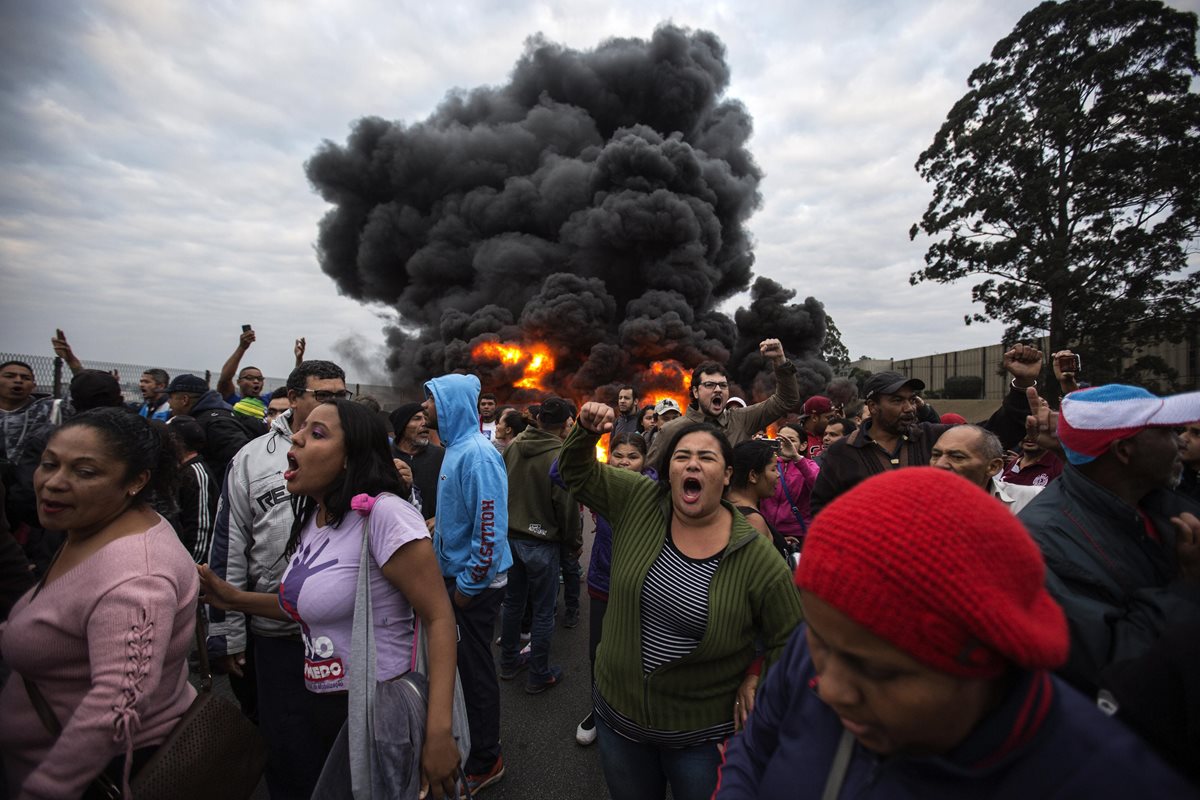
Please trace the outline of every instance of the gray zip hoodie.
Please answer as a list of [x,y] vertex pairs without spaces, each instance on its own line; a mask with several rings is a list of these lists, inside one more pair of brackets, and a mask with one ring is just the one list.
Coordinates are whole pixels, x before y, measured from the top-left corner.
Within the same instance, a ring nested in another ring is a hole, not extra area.
[[[209,568],[238,589],[276,593],[287,564],[283,554],[292,526],[293,514],[283,474],[287,467],[286,455],[291,445],[290,410],[275,418],[268,432],[244,445],[231,460],[221,493],[209,556]],[[239,612],[225,612],[209,607],[209,629],[208,648],[213,657],[244,652],[246,648],[244,616]],[[250,626],[255,634],[273,637],[300,635],[296,623],[252,616]]]

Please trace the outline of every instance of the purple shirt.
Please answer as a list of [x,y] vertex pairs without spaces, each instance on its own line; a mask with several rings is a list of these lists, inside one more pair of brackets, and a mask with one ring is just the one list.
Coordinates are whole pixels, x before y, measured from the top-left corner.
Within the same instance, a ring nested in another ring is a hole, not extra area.
[[[347,675],[363,528],[367,518],[350,510],[338,526],[317,527],[315,513],[302,530],[297,550],[285,572],[279,590],[281,608],[300,624],[305,648],[305,683],[310,692],[323,693],[348,690]],[[370,586],[377,657],[377,679],[388,680],[412,669],[413,611],[407,599],[379,570],[399,548],[412,541],[430,536],[422,516],[411,504],[395,496],[383,496],[371,511],[373,523],[368,545],[373,561],[370,565]]]

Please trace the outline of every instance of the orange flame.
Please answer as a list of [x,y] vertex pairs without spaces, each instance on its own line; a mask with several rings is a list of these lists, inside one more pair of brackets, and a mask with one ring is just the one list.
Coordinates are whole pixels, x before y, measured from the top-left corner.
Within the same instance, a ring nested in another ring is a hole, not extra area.
[[643,404],[655,404],[668,397],[678,403],[681,410],[685,410],[689,401],[687,386],[689,374],[680,362],[673,360],[654,362],[640,374],[635,384],[639,386]]
[[545,391],[544,379],[554,371],[555,359],[548,347],[539,343],[523,347],[517,344],[486,341],[475,346],[472,351],[472,357],[478,360],[495,360],[507,366],[521,366],[523,370],[522,378],[512,385],[517,388]]

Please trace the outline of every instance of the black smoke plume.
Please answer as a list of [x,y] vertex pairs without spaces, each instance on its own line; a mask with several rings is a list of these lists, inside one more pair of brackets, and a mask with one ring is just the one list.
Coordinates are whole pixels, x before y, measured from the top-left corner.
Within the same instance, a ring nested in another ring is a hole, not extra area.
[[305,166],[310,183],[333,207],[320,223],[318,250],[321,267],[347,296],[395,307],[400,321],[388,329],[389,368],[400,389],[411,389],[429,377],[464,368],[479,374],[485,387],[505,393],[520,370],[494,362],[476,363],[470,353],[480,341],[543,342],[553,350],[557,367],[548,385],[578,394],[606,393],[655,361],[674,358],[689,368],[706,359],[728,362],[738,381],[756,396],[770,391],[770,377],[757,354],[758,340],[771,335],[783,339],[790,355],[800,358],[806,387],[823,389],[830,372],[815,359],[824,336],[824,311],[816,300],[789,306],[793,293],[760,278],[750,308],[738,311],[736,324],[716,306],[749,286],[754,258],[745,223],[760,204],[761,171],[746,146],[753,125],[742,103],[723,96],[731,78],[722,42],[712,33],[661,25],[650,39],[612,39],[589,51],[576,51],[532,36],[506,85],[451,92],[427,120],[411,124],[370,117],[357,120],[345,146],[326,141]]

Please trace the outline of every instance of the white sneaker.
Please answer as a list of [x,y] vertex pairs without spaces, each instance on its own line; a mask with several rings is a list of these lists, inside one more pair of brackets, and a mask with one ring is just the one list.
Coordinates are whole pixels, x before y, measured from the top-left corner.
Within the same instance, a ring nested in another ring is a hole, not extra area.
[[595,742],[597,735],[593,713],[589,713],[578,726],[576,732],[576,740],[580,745],[587,746]]

